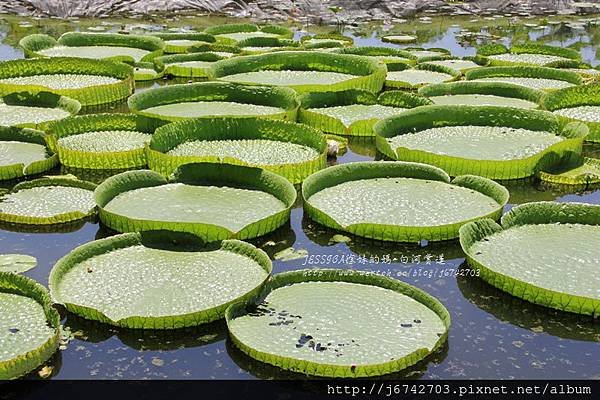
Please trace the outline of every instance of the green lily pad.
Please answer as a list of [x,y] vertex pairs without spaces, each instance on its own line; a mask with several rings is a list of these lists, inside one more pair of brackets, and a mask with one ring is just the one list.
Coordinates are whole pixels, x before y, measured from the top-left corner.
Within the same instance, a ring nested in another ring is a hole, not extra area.
[[5,272],[18,273],[22,273],[34,268],[37,264],[37,258],[28,255],[18,254],[0,254],[0,271]]
[[572,107],[559,109],[552,111],[557,115],[571,119],[583,121],[588,122],[600,122],[600,106],[596,105],[583,105]]
[[331,117],[340,120],[345,127],[350,127],[354,122],[375,119],[381,119],[398,114],[407,109],[404,108],[388,106],[377,104],[369,105],[357,104],[350,105],[318,108],[311,108],[310,111]]
[[0,125],[9,126],[17,126],[25,124],[33,124],[35,125],[68,117],[70,113],[64,110],[56,108],[39,107],[35,107],[16,105],[8,105],[0,103]]
[[574,84],[566,81],[554,79],[521,77],[490,77],[488,78],[484,78],[474,79],[473,81],[479,82],[502,83],[514,84],[537,90],[553,90],[566,88],[574,86]]
[[13,273],[0,271],[0,380],[14,379],[26,374],[45,362],[58,350],[60,332],[60,321],[58,313],[52,307],[47,291],[36,282],[30,279]]
[[292,247],[290,247],[276,253],[275,252],[274,258],[275,260],[284,261],[291,261],[308,257],[308,250],[304,249],[295,249]]
[[39,74],[35,75],[0,79],[0,84],[25,86],[41,86],[53,90],[76,89],[87,88],[99,85],[106,85],[120,82],[117,78],[107,76],[80,74]]
[[258,290],[267,279],[271,271],[271,262],[265,253],[251,245],[240,241],[228,240],[216,245],[206,245],[193,236],[164,231],[160,232],[130,233],[99,240],[81,246],[59,261],[52,270],[50,278],[51,293],[54,300],[65,305],[68,310],[85,318],[96,320],[118,326],[141,329],[172,329],[199,325],[222,318],[228,305],[241,300]]
[[418,86],[446,82],[454,79],[453,75],[435,71],[411,69],[407,69],[402,71],[388,71],[386,78],[386,84],[390,84],[401,83],[410,86]]
[[516,64],[523,64],[544,66],[549,64],[558,62],[563,61],[571,61],[567,58],[553,55],[528,53],[517,54],[507,53],[504,54],[500,54],[487,56],[490,60],[498,61],[503,63]]
[[290,70],[272,71],[267,70],[263,71],[258,71],[234,74],[220,78],[221,80],[240,83],[251,84],[260,84],[280,86],[319,85],[336,84],[353,79],[354,75],[344,73],[321,71],[294,71]]
[[469,221],[490,216],[498,218],[508,197],[506,189],[488,179],[471,176],[458,177],[452,182],[442,170],[422,164],[395,162],[362,162],[331,167],[315,174],[305,181],[303,189],[306,210],[311,218],[324,225],[365,237],[393,241],[448,240],[458,236],[458,227]]
[[232,306],[226,314],[229,331],[235,345],[250,356],[260,361],[285,369],[310,375],[333,377],[359,377],[383,375],[401,370],[419,361],[435,350],[445,341],[450,321],[449,314],[437,300],[418,289],[396,280],[355,271],[327,270],[305,270],[276,275],[254,303]]
[[132,58],[136,63],[152,52],[146,50],[129,47],[111,46],[76,46],[72,47],[64,46],[56,46],[50,48],[37,51],[40,55],[47,57],[72,57],[98,59],[110,58],[126,56]]
[[502,218],[501,226],[490,220],[478,221],[463,227],[460,232],[461,244],[471,267],[480,269],[480,276],[489,283],[513,295],[537,304],[572,312],[597,316],[600,309],[600,278],[597,272],[600,267],[600,206],[580,203],[566,203],[541,202],[522,205],[514,208]]
[[86,218],[95,213],[95,202],[93,196],[95,185],[88,182],[62,178],[43,178],[21,183],[15,186],[12,191],[0,197],[0,221],[9,223],[31,225],[46,225],[66,223]]
[[286,111],[282,108],[262,105],[243,103],[220,101],[200,101],[198,102],[186,102],[163,105],[147,108],[144,112],[173,119],[194,118],[208,116],[265,116],[283,113]]
[[453,95],[436,96],[428,97],[432,102],[439,105],[456,105],[479,106],[494,106],[533,109],[538,107],[537,103],[523,99],[498,96],[486,94],[455,94]]

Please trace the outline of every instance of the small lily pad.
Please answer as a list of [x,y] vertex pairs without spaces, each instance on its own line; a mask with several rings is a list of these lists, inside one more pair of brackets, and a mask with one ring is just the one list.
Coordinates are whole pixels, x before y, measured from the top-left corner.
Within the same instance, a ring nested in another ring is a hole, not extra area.
[[0,254],[0,271],[7,272],[18,273],[22,273],[32,269],[37,265],[37,259],[32,256],[21,254]]
[[285,261],[290,261],[304,258],[308,256],[308,251],[305,249],[295,249],[292,247],[290,247],[278,252],[274,256],[274,260]]

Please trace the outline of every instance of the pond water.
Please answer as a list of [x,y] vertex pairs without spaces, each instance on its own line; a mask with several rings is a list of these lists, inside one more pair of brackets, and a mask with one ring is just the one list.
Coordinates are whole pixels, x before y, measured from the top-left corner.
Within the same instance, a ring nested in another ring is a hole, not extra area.
[[[384,243],[351,237],[349,242],[334,241],[335,232],[306,219],[299,202],[292,211],[290,223],[270,235],[251,241],[271,255],[290,247],[307,250],[313,261],[309,267],[331,267],[367,270],[397,277],[421,288],[442,301],[451,314],[452,324],[447,344],[429,358],[392,377],[441,379],[479,378],[483,379],[510,378],[550,379],[555,378],[600,378],[600,321],[539,307],[512,297],[471,276],[464,267],[464,256],[457,241],[419,246]],[[258,362],[244,355],[231,344],[223,321],[196,328],[172,332],[140,332],[114,328],[64,314],[63,323],[73,336],[66,349],[60,352],[47,364],[53,368],[54,379],[222,379],[299,378],[303,377]],[[458,56],[474,55],[478,37],[463,35],[463,28],[478,34],[499,35],[507,45],[514,38],[528,37],[556,45],[571,46],[581,50],[585,61],[597,66],[596,48],[600,39],[600,26],[589,26],[584,30],[553,26],[535,29],[499,21],[472,22],[466,19],[437,18],[429,25],[408,24],[408,33],[417,36],[419,45],[426,47],[445,47]],[[21,253],[37,256],[39,265],[24,274],[47,285],[49,271],[57,260],[82,243],[116,234],[97,223],[87,222],[60,232],[15,232],[0,229],[0,253]],[[57,36],[62,33],[100,24],[98,20],[61,21],[31,20],[33,27],[25,28],[19,25],[22,19],[5,16],[0,21],[0,60],[24,57],[15,45],[24,35],[41,32]],[[531,181],[506,183],[511,195],[507,209],[516,204],[540,200],[579,201],[600,204],[600,191],[591,189],[579,192],[560,191]],[[377,155],[373,140],[352,139],[347,154],[330,160],[330,164],[376,159]],[[377,35],[399,33],[392,30],[383,34],[380,27],[368,25],[346,35],[354,36],[357,45],[398,46],[378,40]],[[305,258],[291,261],[274,261],[274,273],[307,267]],[[99,181],[108,175],[75,172],[82,178]],[[127,112],[126,104],[104,107],[102,111]],[[137,91],[171,82],[162,81],[138,84]],[[599,157],[600,146],[585,145],[586,154]],[[178,25],[203,24],[207,20],[179,20]],[[338,263],[350,255],[354,256],[354,264]],[[141,22],[118,20],[115,26]],[[331,256],[329,262],[319,263],[323,256]],[[33,379],[38,377],[37,370],[27,377]],[[12,183],[1,185],[10,189]]]

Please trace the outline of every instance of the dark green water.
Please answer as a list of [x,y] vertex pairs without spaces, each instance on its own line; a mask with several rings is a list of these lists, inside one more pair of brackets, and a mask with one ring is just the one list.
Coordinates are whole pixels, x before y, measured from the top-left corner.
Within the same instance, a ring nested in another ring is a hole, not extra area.
[[[523,378],[540,379],[563,378],[600,378],[600,321],[539,307],[512,297],[465,273],[463,254],[457,241],[424,246],[391,244],[352,237],[350,243],[336,243],[331,239],[336,232],[326,229],[303,216],[302,208],[297,203],[289,225],[252,242],[272,255],[286,248],[305,249],[312,255],[348,256],[353,254],[356,262],[351,265],[332,262],[315,266],[369,270],[396,277],[408,271],[409,276],[402,279],[423,289],[443,302],[453,317],[448,344],[431,357],[393,378],[465,379],[470,378]],[[239,379],[300,377],[250,359],[231,345],[223,322],[177,332],[140,332],[117,329],[65,315],[64,324],[74,336],[66,348],[51,360],[54,379]],[[586,61],[598,65],[595,50],[600,40],[600,26],[588,26],[585,30],[566,28],[525,29],[522,25],[495,26],[495,22],[485,21],[476,23],[463,20],[436,19],[433,24],[414,28],[414,32],[425,47],[446,47],[458,56],[473,55],[478,39],[467,40],[457,37],[461,26],[479,32],[496,34],[509,39],[525,36],[557,45],[578,44]],[[78,245],[114,234],[97,223],[87,222],[67,232],[39,233],[0,231],[0,253],[23,253],[38,257],[39,266],[25,274],[45,284],[53,264]],[[13,17],[0,23],[0,60],[23,57],[15,45],[19,38],[31,33],[44,32],[55,36],[86,24],[95,25],[98,21],[82,21],[78,23],[33,21],[34,28],[21,28]],[[515,204],[541,200],[578,201],[600,204],[600,191],[594,190],[572,193],[545,187],[530,181],[506,184],[512,194],[508,208]],[[377,156],[373,141],[351,140],[348,153],[329,162],[340,163],[373,159]],[[356,38],[356,45],[387,45],[375,38],[376,32],[365,27]],[[288,262],[274,261],[274,273],[306,267],[304,259]],[[169,83],[162,81],[138,84],[138,90]],[[585,153],[599,157],[599,146],[586,146]],[[109,107],[102,111],[127,112],[125,104]],[[76,172],[81,178],[99,181],[105,177]],[[365,263],[358,262],[359,256],[364,257]],[[29,378],[38,377],[35,371]],[[390,263],[382,262],[389,257]]]

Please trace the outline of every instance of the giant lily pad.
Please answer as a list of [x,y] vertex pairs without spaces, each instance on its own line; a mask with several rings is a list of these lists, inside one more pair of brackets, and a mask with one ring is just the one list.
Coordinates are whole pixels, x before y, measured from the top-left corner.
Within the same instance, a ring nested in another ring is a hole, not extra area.
[[287,86],[298,91],[306,92],[313,91],[331,91],[349,89],[363,89],[378,93],[384,83],[386,68],[382,63],[358,56],[304,51],[280,51],[260,55],[239,57],[218,61],[209,72],[209,77],[213,80],[218,80],[248,84],[263,84],[277,86]]
[[600,206],[589,204],[541,202],[525,204],[514,208],[502,218],[501,226],[490,220],[477,221],[462,228],[460,232],[461,244],[471,266],[480,270],[481,278],[502,290],[533,303],[576,313],[598,316],[600,308],[600,278],[597,272],[600,265]]
[[210,34],[194,32],[159,32],[150,34],[163,40],[165,45],[163,50],[167,54],[175,54],[186,53],[194,46],[216,42],[216,38]]
[[460,105],[483,106],[498,106],[531,109],[538,107],[543,92],[521,86],[505,83],[489,83],[473,81],[462,81],[460,82],[445,83],[425,86],[419,89],[419,94],[427,97],[434,103],[440,105]]
[[256,168],[225,164],[193,163],[180,166],[168,180],[158,173],[146,170],[125,172],[109,178],[99,185],[95,193],[97,203],[100,209],[100,219],[107,226],[120,232],[127,232],[165,229],[193,233],[208,241],[232,238],[247,239],[263,235],[288,222],[291,207],[296,199],[296,192],[292,184],[284,178],[271,172]]
[[399,162],[360,162],[331,167],[312,175],[303,183],[302,192],[305,203],[305,210],[312,219],[326,226],[370,238],[389,241],[408,242],[449,240],[458,237],[458,228],[469,221],[486,217],[499,218],[508,198],[508,190],[491,180],[474,176],[460,176],[451,181],[448,175],[440,169],[423,164]]
[[542,103],[543,107],[551,111],[565,122],[576,121],[582,121],[590,128],[590,134],[586,137],[586,141],[600,142],[600,83],[593,83],[591,84],[578,86],[553,92],[544,97]]
[[147,117],[128,114],[95,114],[76,117],[50,124],[49,131],[53,145],[59,155],[60,163],[70,168],[91,169],[122,169],[140,167],[147,165],[145,147],[150,140],[155,129],[165,123]]
[[0,196],[0,222],[23,225],[48,225],[68,223],[86,218],[95,213],[95,204],[93,196],[95,185],[89,182],[66,178],[43,178],[35,180],[23,182],[15,186],[12,191]]
[[406,51],[418,59],[418,61],[429,59],[437,57],[442,57],[447,56],[451,53],[449,51],[443,48],[430,48],[428,49],[416,47],[409,47],[409,48],[402,49]]
[[423,359],[441,346],[445,342],[450,324],[450,315],[439,301],[419,289],[397,280],[356,271],[324,270],[292,271],[276,275],[267,285],[259,297],[249,303],[234,305],[228,309],[226,315],[229,332],[235,345],[252,358],[285,369],[305,374],[329,377],[359,377],[383,375],[399,371]]
[[333,52],[341,54],[351,54],[363,56],[375,59],[376,60],[381,61],[387,64],[399,63],[412,64],[416,63],[417,57],[407,51],[401,49],[376,46],[363,46],[359,47],[345,47],[337,49]]
[[299,111],[299,122],[305,123],[323,131],[334,134],[356,136],[374,136],[373,125],[381,119],[398,114],[407,109],[431,103],[429,101],[419,96],[399,91],[386,91],[378,97],[367,91],[351,89],[337,92],[316,92],[305,95],[301,100],[302,105]]
[[580,85],[583,81],[579,74],[562,69],[540,67],[518,66],[513,67],[490,67],[474,69],[469,71],[465,75],[467,80],[491,83],[505,83],[518,85],[533,89],[549,91]]
[[142,329],[173,329],[199,325],[222,318],[227,307],[234,302],[242,300],[259,290],[271,272],[271,261],[265,253],[251,245],[237,240],[226,240],[217,245],[207,245],[192,235],[164,231],[158,232],[129,233],[95,241],[79,247],[57,262],[50,275],[50,287],[53,300],[66,306],[67,310],[86,318],[122,327]]
[[448,67],[430,64],[420,64],[413,68],[408,68],[408,65],[398,64],[394,64],[388,65],[388,72],[386,78],[385,85],[389,87],[407,89],[414,89],[422,86],[441,83],[456,80],[460,77],[460,73]]
[[557,47],[534,43],[523,43],[514,45],[510,50],[501,45],[494,44],[484,46],[478,50],[478,55],[486,57],[490,60],[491,65],[524,65],[547,66],[555,66],[573,62],[577,63],[581,58],[578,52],[572,49],[561,47]]
[[82,106],[96,105],[114,102],[125,98],[133,92],[133,68],[122,63],[100,60],[90,60],[78,58],[57,58],[39,59],[13,60],[0,63],[0,95],[16,92],[28,91],[32,92],[47,91],[72,98],[80,102]]
[[53,168],[58,164],[58,158],[47,146],[44,132],[39,131],[27,128],[9,127],[0,126],[0,180],[8,180],[17,178],[28,175],[32,175],[41,173]]
[[22,92],[18,93],[12,93],[0,98],[0,125],[5,126],[11,126],[28,127],[38,129],[44,129],[48,122],[62,119],[78,113],[81,107],[80,103],[73,99],[48,92],[28,93],[30,92]]
[[60,318],[57,312],[53,309],[46,289],[36,282],[28,278],[8,272],[0,272],[0,380],[15,379],[33,370],[46,361],[58,350],[60,335]]
[[564,154],[571,152],[581,152],[581,145],[588,131],[583,124],[569,125],[562,130],[556,118],[549,112],[499,107],[442,106],[434,105],[407,111],[398,116],[386,119],[375,125],[377,149],[392,159],[428,163],[444,169],[452,176],[463,174],[473,174],[495,179],[514,179],[532,176],[542,167],[547,167],[549,162],[555,162]]
[[325,167],[327,148],[323,134],[309,127],[291,122],[257,118],[201,118],[173,123],[158,129],[152,139],[148,150],[149,164],[150,168],[168,176],[180,165],[192,162],[214,162],[261,167],[284,176],[293,183],[298,183],[314,172]]
[[268,118],[295,120],[299,103],[293,90],[286,88],[279,88],[264,86],[250,86],[221,82],[206,82],[183,85],[173,85],[149,90],[133,95],[128,102],[130,109],[135,113],[170,121],[174,121],[207,116],[229,116],[233,117],[242,116],[254,116]]
[[564,158],[566,159],[558,165],[549,167],[538,173],[540,179],[547,183],[563,186],[564,185],[576,186],[584,189],[588,187],[600,184],[600,160],[593,158],[584,157],[575,153],[571,153]]
[[158,57],[154,61],[159,69],[164,70],[164,75],[179,77],[200,78],[206,78],[208,69],[217,61],[226,58],[211,52],[198,52],[200,53],[180,54]]
[[156,37],[107,33],[91,33],[70,32],[63,34],[57,41],[48,35],[36,34],[25,37],[19,43],[28,57],[71,57],[95,59],[109,59],[115,61],[133,62],[148,61],[162,53],[164,46],[163,41]]
[[273,26],[258,27],[257,25],[251,24],[228,24],[209,27],[204,32],[215,36],[217,40],[229,43],[236,43],[251,38],[261,38],[266,37],[273,38],[290,37],[293,33],[288,29],[283,27]]

